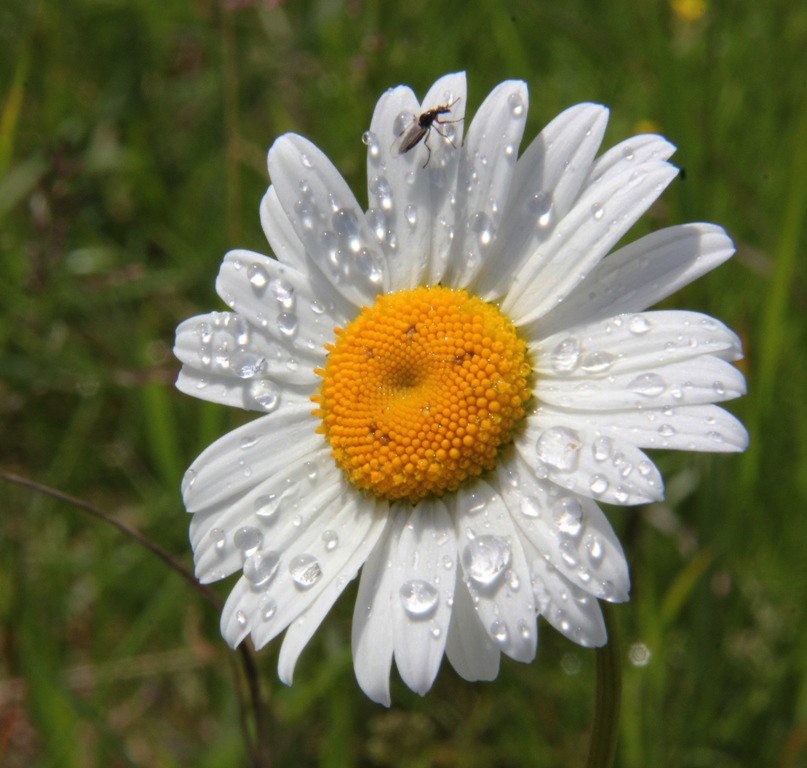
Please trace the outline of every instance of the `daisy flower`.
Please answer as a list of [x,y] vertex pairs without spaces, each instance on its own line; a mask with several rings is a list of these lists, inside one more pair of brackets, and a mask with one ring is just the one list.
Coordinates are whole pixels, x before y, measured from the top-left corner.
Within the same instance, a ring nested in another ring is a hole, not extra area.
[[226,255],[215,287],[231,310],[190,318],[177,329],[175,353],[183,364],[176,386],[190,395],[264,414],[213,443],[189,468],[182,485],[198,579],[207,583],[240,573],[221,616],[221,633],[233,648],[249,634],[258,649],[285,630],[279,661],[279,677],[289,684],[300,653],[348,583],[361,573],[352,624],[353,662],[359,684],[369,697],[388,706],[392,659],[405,683],[421,695],[431,688],[444,655],[462,678],[488,681],[497,675],[501,653],[527,663],[536,653],[538,614],[575,643],[597,647],[607,641],[599,600],[627,601],[630,580],[622,548],[598,502],[627,506],[662,499],[663,479],[643,448],[739,451],[748,444],[744,426],[715,404],[744,394],[746,382],[731,362],[741,357],[740,339],[720,322],[695,312],[646,309],[732,256],[733,244],[721,228],[706,223],[669,227],[608,253],[678,172],[667,160],[675,148],[659,135],[639,135],[597,156],[609,113],[601,105],[580,103],[557,116],[520,155],[528,104],[527,86],[518,80],[501,83],[484,101],[465,132],[466,83],[463,72],[439,78],[421,104],[407,86],[390,89],[379,99],[367,133],[369,209],[364,209],[321,150],[297,134],[280,136],[268,153],[271,184],[260,206],[261,221],[275,258],[237,249]]

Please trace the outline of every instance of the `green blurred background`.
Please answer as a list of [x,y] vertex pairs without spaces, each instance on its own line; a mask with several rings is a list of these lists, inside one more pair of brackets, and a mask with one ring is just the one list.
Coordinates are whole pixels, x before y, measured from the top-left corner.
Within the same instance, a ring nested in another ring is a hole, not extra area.
[[[267,251],[258,218],[267,148],[282,131],[303,133],[328,154],[366,204],[365,149],[360,139],[380,93],[403,82],[422,95],[439,74],[467,69],[470,115],[495,83],[521,77],[530,85],[531,105],[525,144],[559,111],[582,100],[612,107],[606,146],[646,129],[660,131],[680,148],[673,159],[684,171],[631,235],[689,220],[725,225],[737,243],[737,257],[666,303],[715,315],[743,335],[750,395],[729,406],[752,431],[751,449],[742,456],[655,453],[668,485],[665,504],[608,511],[632,565],[632,603],[618,607],[625,689],[617,766],[718,766],[807,766],[807,569],[805,355],[805,219],[807,215],[807,4],[783,0],[568,0],[447,0],[195,0],[4,0],[0,19],[0,467],[83,498],[135,527],[190,566],[191,557],[178,483],[187,464],[210,442],[246,416],[181,395],[172,387],[178,367],[170,352],[178,321],[222,306],[212,289],[221,257],[232,246]],[[243,689],[232,654],[219,637],[217,611],[141,546],[76,509],[0,480],[0,763],[5,766],[225,766],[248,764],[239,718]],[[273,766],[575,766],[584,764],[594,696],[594,653],[571,644],[542,622],[538,660],[528,667],[505,660],[495,683],[466,684],[445,664],[431,693],[421,700],[394,676],[392,709],[377,707],[359,692],[348,649],[354,587],[340,601],[302,657],[292,689],[276,681],[277,641],[257,657],[271,725]]]

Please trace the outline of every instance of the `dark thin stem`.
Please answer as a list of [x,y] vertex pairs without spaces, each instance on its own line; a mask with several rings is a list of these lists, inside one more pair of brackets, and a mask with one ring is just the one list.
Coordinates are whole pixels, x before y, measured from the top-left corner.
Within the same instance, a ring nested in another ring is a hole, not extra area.
[[0,479],[22,486],[63,502],[81,510],[109,524],[137,542],[155,555],[196,589],[220,612],[223,606],[221,601],[213,591],[198,582],[193,573],[186,568],[169,553],[137,531],[119,520],[80,499],[71,496],[55,489],[6,471],[0,471]]
[[[52,488],[12,473],[0,470],[0,479],[45,495],[79,509],[112,526],[145,548],[178,574],[203,596],[220,612],[223,606],[218,596],[211,590],[197,581],[193,573],[186,568],[169,553],[140,533],[119,520],[97,508],[79,499]],[[269,753],[267,746],[266,722],[260,689],[257,669],[251,651],[243,642],[238,649],[242,668],[247,682],[254,719],[255,731],[254,744],[250,744],[249,731],[243,716],[245,740],[255,768],[269,768]]]
[[622,681],[621,676],[621,654],[617,628],[612,615],[612,606],[606,603],[601,603],[608,637],[608,644],[596,650],[596,681],[595,708],[587,768],[610,768],[614,763],[618,734]]

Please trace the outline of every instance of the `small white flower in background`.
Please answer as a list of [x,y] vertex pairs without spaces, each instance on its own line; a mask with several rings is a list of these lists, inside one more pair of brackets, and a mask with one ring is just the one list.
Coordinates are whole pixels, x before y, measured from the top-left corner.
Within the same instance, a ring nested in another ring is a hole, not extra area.
[[607,641],[598,600],[627,601],[630,581],[622,549],[597,501],[627,506],[662,499],[662,478],[642,447],[736,452],[747,447],[747,432],[735,418],[713,404],[745,393],[744,377],[729,363],[742,357],[739,338],[718,321],[696,312],[645,310],[730,257],[733,243],[717,225],[692,224],[667,228],[608,253],[674,177],[673,146],[657,135],[637,136],[596,157],[609,114],[603,106],[580,103],[554,119],[519,157],[529,98],[524,82],[504,81],[487,97],[463,135],[466,82],[461,72],[438,79],[421,104],[408,87],[394,88],[380,97],[367,134],[369,209],[365,212],[327,157],[303,137],[285,134],[269,150],[270,187],[260,206],[263,227],[276,258],[238,250],[226,255],[216,286],[230,310],[187,319],[177,330],[175,354],[184,363],[176,386],[189,395],[266,414],[213,443],[193,464],[182,483],[198,578],[206,583],[242,572],[222,612],[221,632],[232,647],[249,635],[258,649],[285,629],[278,674],[288,684],[301,651],[347,584],[361,572],[351,640],[359,685],[374,700],[388,705],[392,658],[407,686],[422,694],[430,689],[444,654],[462,678],[491,680],[497,675],[501,653],[526,663],[536,652],[538,614],[577,644],[596,647]]

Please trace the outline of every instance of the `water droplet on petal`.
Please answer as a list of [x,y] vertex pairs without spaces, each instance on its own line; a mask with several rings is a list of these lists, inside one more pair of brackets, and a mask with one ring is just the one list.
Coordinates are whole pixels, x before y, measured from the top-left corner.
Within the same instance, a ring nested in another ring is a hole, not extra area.
[[277,610],[277,603],[271,596],[265,595],[260,602],[260,614],[263,621],[269,621],[275,614]]
[[527,199],[527,211],[531,218],[535,219],[535,225],[540,229],[544,229],[548,228],[552,221],[553,206],[554,202],[551,193],[547,192],[541,192]]
[[530,496],[526,496],[521,499],[520,508],[522,514],[529,518],[536,518],[540,516],[542,511],[542,508],[539,502],[535,497]]
[[280,333],[286,337],[293,337],[297,331],[298,327],[298,320],[295,314],[288,312],[283,312],[278,315],[277,320],[277,326]]
[[635,154],[633,148],[629,145],[627,145],[622,148],[621,152],[622,156],[625,160],[631,161],[635,158]]
[[486,247],[493,241],[495,234],[495,230],[492,221],[486,213],[482,212],[476,212],[468,219],[468,225],[469,231],[473,233],[478,243],[481,247]]
[[506,643],[508,639],[508,631],[504,622],[496,618],[491,624],[489,629],[490,635],[495,641],[502,645]]
[[594,203],[591,207],[592,216],[596,220],[601,220],[604,216],[604,207],[599,203]]
[[597,495],[601,495],[607,491],[609,486],[609,481],[602,475],[596,474],[591,476],[590,481],[590,488],[593,494]]
[[586,538],[585,546],[589,557],[593,565],[597,566],[601,564],[604,556],[604,548],[600,539],[598,536],[591,535]]
[[260,292],[266,287],[268,280],[268,275],[264,267],[259,264],[252,263],[247,271],[247,276],[251,285],[255,290]]
[[628,321],[628,328],[630,332],[636,335],[641,335],[649,331],[652,326],[646,317],[642,315],[635,315]]
[[662,394],[668,386],[666,381],[660,376],[654,373],[640,374],[627,385],[630,390],[637,394],[647,397],[656,397]]
[[279,553],[274,551],[269,551],[265,552],[257,552],[249,556],[244,562],[243,571],[244,576],[254,589],[261,589],[267,586],[277,571],[279,563],[280,557]]
[[581,350],[580,341],[577,337],[567,337],[558,343],[554,348],[550,354],[550,365],[557,373],[568,373],[574,370],[578,364]]
[[415,227],[417,223],[417,210],[416,206],[412,205],[407,205],[405,212],[405,216],[408,223],[411,227]]
[[266,361],[264,357],[245,350],[236,350],[230,355],[229,362],[229,366],[232,370],[239,378],[246,379],[253,378],[261,373],[265,367]]
[[246,626],[247,622],[247,616],[245,612],[241,610],[238,610],[235,615],[236,621],[240,627]]
[[555,523],[561,535],[574,538],[578,536],[581,532],[583,527],[583,510],[581,502],[575,496],[565,496],[556,500],[552,505],[552,510]]
[[332,551],[338,546],[339,542],[339,537],[336,531],[330,529],[323,532],[322,537],[323,542],[327,551]]
[[612,366],[614,361],[614,356],[608,352],[600,351],[589,352],[582,360],[581,365],[582,369],[587,373],[592,374],[599,374],[607,372]]
[[289,571],[295,584],[302,589],[307,589],[314,585],[322,576],[322,571],[319,562],[313,555],[307,554],[301,554],[293,557],[289,565]]
[[512,116],[516,118],[520,118],[523,117],[525,110],[525,106],[524,101],[520,93],[516,92],[512,92],[508,98],[509,103]]
[[582,441],[580,436],[576,431],[561,427],[554,427],[542,433],[536,443],[537,454],[540,461],[560,471],[567,472],[575,471],[579,463]]
[[511,557],[510,545],[502,538],[488,534],[474,537],[464,548],[462,556],[462,562],[465,572],[469,578],[481,585],[492,585],[510,565]]
[[226,541],[226,532],[221,528],[213,528],[209,533],[209,537],[214,544],[217,551],[221,552],[224,548]]
[[599,436],[592,442],[592,452],[594,460],[598,462],[603,462],[610,458],[613,452],[614,446],[612,438],[605,436]]
[[418,618],[425,618],[433,614],[439,599],[439,595],[437,589],[427,581],[417,579],[407,581],[401,586],[399,593],[401,601],[405,610],[410,616]]
[[250,554],[259,548],[263,540],[263,536],[259,529],[250,526],[246,526],[238,529],[233,537],[233,542],[236,548],[243,551],[246,555]]
[[262,379],[253,382],[250,387],[250,397],[266,412],[271,412],[277,409],[280,402],[280,393],[277,387],[269,380]]

